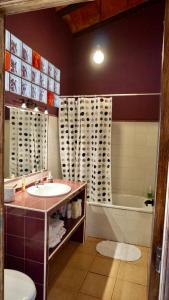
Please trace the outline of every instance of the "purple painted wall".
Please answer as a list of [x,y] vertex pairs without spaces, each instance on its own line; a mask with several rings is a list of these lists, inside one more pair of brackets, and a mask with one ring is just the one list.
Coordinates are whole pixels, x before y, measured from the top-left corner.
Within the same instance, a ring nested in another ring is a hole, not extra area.
[[[161,70],[162,50],[163,28],[164,8],[163,1],[160,3],[156,3],[151,6],[140,9],[136,13],[131,13],[99,28],[75,38],[74,52],[77,54],[74,57],[74,94],[100,94],[123,93],[141,93],[160,92]],[[159,117],[159,97],[137,97],[133,98],[129,97],[114,98],[113,113],[114,120],[157,120]],[[103,65],[97,66],[91,62],[90,57],[93,50],[97,44],[103,45],[106,59]]]
[[72,93],[72,66],[73,44],[73,38],[66,24],[56,14],[55,9],[49,9],[45,10],[37,11],[33,12],[9,16],[6,19],[6,28],[31,47],[55,65],[61,69],[61,94],[68,94]]
[[[51,9],[28,13],[10,16],[6,18],[6,28],[61,69],[61,95],[82,94],[95,94],[160,92],[162,44],[163,30],[163,21],[164,9],[163,0],[148,7],[122,17],[97,29],[74,38],[71,34],[65,23],[58,17],[54,9]],[[115,97],[113,101],[113,120],[126,120],[155,121],[159,119],[159,97]],[[90,60],[91,53],[98,43],[104,46],[106,57],[105,63],[100,66],[94,66]]]

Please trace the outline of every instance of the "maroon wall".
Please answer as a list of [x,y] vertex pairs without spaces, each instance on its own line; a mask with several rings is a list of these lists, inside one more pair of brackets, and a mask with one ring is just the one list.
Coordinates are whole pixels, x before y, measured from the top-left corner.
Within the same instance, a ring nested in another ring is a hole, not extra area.
[[[95,94],[160,92],[161,55],[162,49],[163,23],[164,8],[163,1],[161,1],[143,9],[139,9],[135,12],[119,18],[97,29],[73,38],[65,23],[58,17],[54,9],[45,10],[6,17],[6,28],[61,69],[61,95],[82,94]],[[159,117],[159,97],[147,97],[114,97],[113,102],[113,120],[147,120],[156,121]],[[104,46],[106,57],[105,63],[100,66],[95,66],[91,63],[90,58],[92,51],[98,43]]]
[[[164,6],[162,2],[156,3],[144,8],[139,9],[134,13],[130,13],[105,25],[102,27],[89,32],[75,38],[74,75],[74,94],[100,94],[123,93],[141,93],[160,92],[161,68],[163,28]],[[150,98],[146,97],[125,98],[121,97],[119,98],[114,98],[114,107],[113,118],[116,120],[157,120],[159,116],[159,97]],[[90,57],[93,50],[98,43],[104,48],[106,58],[104,64],[99,67],[91,63]]]
[[72,93],[72,63],[73,43],[73,39],[72,35],[66,25],[57,15],[55,9],[48,9],[34,12],[21,14],[6,17],[6,28],[31,47],[51,62],[56,66],[61,69],[61,93],[63,94]]

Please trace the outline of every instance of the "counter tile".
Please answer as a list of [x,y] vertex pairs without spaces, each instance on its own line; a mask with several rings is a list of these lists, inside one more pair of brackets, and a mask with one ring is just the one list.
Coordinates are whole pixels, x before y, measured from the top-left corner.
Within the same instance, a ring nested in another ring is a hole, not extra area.
[[48,212],[54,208],[57,205],[61,204],[68,199],[71,199],[74,195],[80,191],[80,190],[85,188],[86,184],[85,182],[78,182],[66,180],[57,179],[53,181],[56,183],[62,183],[67,184],[71,186],[71,190],[68,194],[60,196],[54,197],[44,197],[46,198],[41,197],[33,196],[27,193],[27,191],[24,192],[20,191],[15,194],[15,201],[12,202],[5,205],[11,209],[15,208],[16,212],[14,211],[13,213],[17,213],[17,208],[20,208],[35,211],[44,212]]

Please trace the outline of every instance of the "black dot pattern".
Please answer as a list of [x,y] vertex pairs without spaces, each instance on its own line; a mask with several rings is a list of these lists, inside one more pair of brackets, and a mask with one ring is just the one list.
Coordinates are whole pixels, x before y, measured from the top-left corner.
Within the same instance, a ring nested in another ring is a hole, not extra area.
[[112,98],[108,97],[100,98],[102,97],[88,98],[68,98],[62,97],[60,101],[60,111],[59,115],[60,121],[60,144],[61,160],[63,177],[67,179],[85,181],[88,183],[87,196],[87,200],[90,202],[111,203],[111,135],[112,113]]
[[41,114],[33,114],[33,112],[27,111],[21,111],[20,109],[12,108],[10,110],[10,176],[14,175],[15,177],[20,176],[31,173],[33,170],[38,171],[43,169],[47,169],[47,140],[48,120],[48,116]]

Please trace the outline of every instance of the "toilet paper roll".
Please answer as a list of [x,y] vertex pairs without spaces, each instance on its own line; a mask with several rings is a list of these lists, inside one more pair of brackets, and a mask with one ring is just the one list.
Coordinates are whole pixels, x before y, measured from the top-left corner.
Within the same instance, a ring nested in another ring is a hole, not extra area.
[[8,187],[4,189],[4,202],[6,202],[6,203],[14,201],[15,189],[13,188]]

